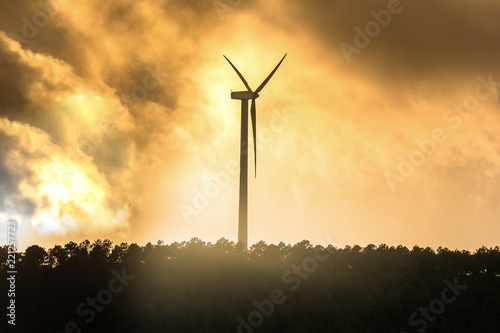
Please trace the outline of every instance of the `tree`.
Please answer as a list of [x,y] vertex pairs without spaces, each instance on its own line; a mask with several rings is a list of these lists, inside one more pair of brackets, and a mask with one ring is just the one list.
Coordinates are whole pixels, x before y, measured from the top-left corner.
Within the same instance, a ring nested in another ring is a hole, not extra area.
[[22,259],[23,264],[30,267],[39,267],[45,263],[47,261],[48,263],[48,255],[44,248],[41,247],[37,245],[32,245],[26,249],[25,253]]

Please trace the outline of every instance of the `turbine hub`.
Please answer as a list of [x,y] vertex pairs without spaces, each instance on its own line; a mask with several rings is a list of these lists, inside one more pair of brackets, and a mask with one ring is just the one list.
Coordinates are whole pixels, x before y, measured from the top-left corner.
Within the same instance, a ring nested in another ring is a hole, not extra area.
[[246,100],[255,99],[259,97],[259,94],[255,94],[254,96],[254,93],[250,91],[238,91],[234,92],[231,92],[231,99],[244,100]]

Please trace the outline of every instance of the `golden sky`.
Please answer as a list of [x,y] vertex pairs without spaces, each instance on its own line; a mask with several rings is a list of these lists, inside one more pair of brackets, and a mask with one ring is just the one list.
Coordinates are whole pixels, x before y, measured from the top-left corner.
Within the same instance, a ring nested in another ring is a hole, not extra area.
[[[213,242],[222,237],[237,240],[240,103],[230,99],[230,91],[245,88],[222,55],[232,60],[255,90],[286,52],[288,56],[257,101],[257,178],[249,177],[249,242],[295,243],[306,238],[315,244],[331,243],[337,246],[377,244],[442,247],[474,250],[483,245],[498,246],[500,205],[500,110],[498,88],[500,84],[500,2],[491,0],[320,1],[280,0],[108,0],[26,0],[3,2],[0,29],[0,222],[15,218],[20,222],[19,248],[35,243],[46,247],[86,239],[109,238],[116,242],[180,241],[196,237]],[[253,175],[253,156],[249,157],[249,175]]]

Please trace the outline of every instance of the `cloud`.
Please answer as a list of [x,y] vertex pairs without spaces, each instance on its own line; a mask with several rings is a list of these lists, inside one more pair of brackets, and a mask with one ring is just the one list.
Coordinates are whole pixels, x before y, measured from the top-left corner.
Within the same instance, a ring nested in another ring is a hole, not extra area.
[[[42,232],[77,236],[126,231],[141,234],[144,218],[151,217],[149,204],[144,205],[140,195],[148,193],[157,198],[163,191],[157,188],[157,177],[175,178],[175,171],[188,144],[193,145],[191,125],[180,123],[180,117],[172,117],[182,91],[191,80],[185,68],[198,58],[194,46],[210,28],[210,21],[217,18],[211,3],[185,4],[122,1],[104,4],[98,1],[70,4],[65,1],[48,1],[37,6],[24,2],[8,6],[14,15],[2,23],[0,38],[2,70],[0,79],[6,98],[1,101],[0,112],[5,128],[22,126],[23,132],[37,132],[38,150],[25,153],[32,166],[12,166],[3,168],[2,195],[12,197],[18,192],[29,205],[21,213],[19,200],[3,213],[17,216],[31,225],[39,226]],[[24,146],[9,145],[10,155],[26,150]],[[200,9],[205,11],[205,25],[201,22]],[[41,24],[36,18],[48,17],[46,24]],[[17,132],[11,135],[15,138],[23,134]],[[52,154],[38,156],[38,151]],[[60,193],[53,196],[43,191]],[[14,170],[24,173],[16,177]]]
[[[467,75],[488,72],[498,72],[498,63],[493,55],[498,54],[500,46],[496,41],[496,33],[500,25],[494,13],[498,12],[500,4],[489,1],[441,1],[437,3],[429,0],[411,1],[390,1],[378,0],[359,3],[342,1],[335,1],[326,3],[319,1],[310,1],[306,3],[299,1],[278,1],[279,5],[272,6],[273,11],[264,11],[269,19],[278,16],[278,11],[285,11],[285,17],[295,30],[302,29],[306,30],[310,38],[316,40],[312,43],[322,45],[345,71],[371,77],[379,82],[390,80],[399,85],[407,86],[419,81],[457,79],[457,75]],[[339,46],[343,42],[356,46],[354,39],[356,35],[355,26],[366,34],[366,24],[376,20],[372,12],[388,11],[391,6],[398,9],[399,14],[390,14],[385,27],[379,24],[380,32],[374,37],[367,36],[369,40],[368,45],[361,49],[361,54],[352,54],[352,64],[349,66]],[[282,20],[278,19],[277,24],[283,25]]]
[[[131,132],[133,128],[126,111],[110,89],[100,84],[90,85],[73,73],[70,66],[57,59],[23,50],[18,43],[12,41],[2,34],[0,39],[3,73],[2,82],[7,96],[14,96],[1,104],[0,133],[3,139],[0,162],[2,173],[3,214],[11,219],[14,215],[29,225],[35,226],[42,233],[54,232],[59,234],[88,232],[92,234],[126,227],[127,203],[121,198],[111,195],[111,186],[122,192],[124,188],[120,175],[124,174],[122,151],[131,146],[131,142],[124,133]],[[107,149],[115,153],[102,158],[99,153]],[[107,143],[119,140],[121,144],[111,148]],[[110,124],[99,127],[103,119],[107,119]],[[93,111],[100,112],[97,118]],[[89,146],[96,146],[92,152]]]

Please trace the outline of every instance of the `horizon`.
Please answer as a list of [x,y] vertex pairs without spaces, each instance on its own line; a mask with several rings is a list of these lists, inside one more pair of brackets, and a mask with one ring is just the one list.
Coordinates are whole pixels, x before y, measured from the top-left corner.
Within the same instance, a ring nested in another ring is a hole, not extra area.
[[[454,248],[450,248],[439,246],[435,248],[433,247],[420,244],[415,244],[411,246],[400,244],[384,244],[386,243],[377,244],[369,243],[364,245],[362,244],[346,244],[343,246],[336,246],[332,244],[322,244],[311,242],[306,239],[304,239],[295,243],[287,243],[282,241],[275,243],[269,243],[262,240],[249,244],[246,251],[251,252],[252,247],[263,243],[267,246],[276,246],[282,243],[286,246],[294,246],[308,242],[313,248],[319,246],[325,249],[329,247],[332,247],[337,250],[349,250],[357,247],[361,248],[361,253],[365,249],[375,247],[375,249],[382,247],[386,247],[389,249],[396,249],[400,247],[406,248],[407,250],[411,251],[415,248],[419,248],[425,250],[429,249],[437,254],[438,250],[441,249],[453,252],[468,252],[472,255],[485,249],[492,250],[498,249],[499,245],[493,246],[481,246],[474,250]],[[25,249],[17,248],[17,253],[24,253],[28,247],[39,246],[45,250],[51,249],[57,246],[63,247],[70,243],[81,245],[87,242],[91,246],[100,242],[109,241],[113,247],[124,243],[129,246],[134,244],[140,247],[146,247],[149,243],[153,246],[171,246],[175,244],[181,245],[196,241],[200,241],[206,246],[214,246],[219,242],[225,240],[229,242],[229,245],[237,246],[239,243],[228,238],[222,237],[213,242],[204,240],[194,236],[193,238],[186,240],[175,241],[168,243],[160,239],[143,243],[129,242],[116,242],[110,239],[84,239],[80,241],[69,240],[66,244],[58,243],[51,246],[45,246],[35,243],[28,245]],[[9,245],[7,244],[0,244],[0,248]]]

